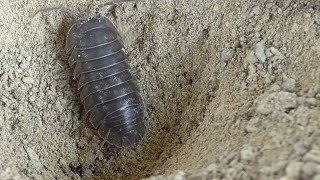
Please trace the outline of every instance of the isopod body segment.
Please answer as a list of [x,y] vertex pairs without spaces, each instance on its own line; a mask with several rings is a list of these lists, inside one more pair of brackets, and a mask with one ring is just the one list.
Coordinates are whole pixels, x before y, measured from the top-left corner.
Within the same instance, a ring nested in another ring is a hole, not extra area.
[[146,128],[144,122],[144,104],[135,78],[130,71],[130,67],[127,61],[128,57],[124,51],[124,46],[118,31],[109,19],[101,17],[94,17],[86,20],[79,21],[72,26],[67,34],[66,43],[66,51],[71,52],[71,55],[68,61],[69,65],[74,68],[73,78],[78,80],[78,89],[80,92],[80,98],[84,106],[85,113],[89,113],[89,119],[94,128],[98,130],[99,136],[109,143],[119,147],[130,147],[142,140],[145,134]]

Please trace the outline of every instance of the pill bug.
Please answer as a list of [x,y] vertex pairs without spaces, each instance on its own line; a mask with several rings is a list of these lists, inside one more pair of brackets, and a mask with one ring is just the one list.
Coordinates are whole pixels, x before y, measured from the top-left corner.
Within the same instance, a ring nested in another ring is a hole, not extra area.
[[135,78],[130,71],[130,67],[127,61],[127,55],[126,55],[121,37],[115,27],[109,19],[100,16],[96,16],[85,20],[81,20],[72,25],[67,34],[65,50],[72,53],[68,61],[70,67],[74,68],[73,78],[78,80],[78,89],[80,92],[80,98],[84,106],[85,114],[89,113],[89,119],[94,128],[98,130],[98,134],[104,141],[109,143],[118,147],[130,147],[141,141],[144,136],[146,128],[144,122],[144,106],[143,101],[140,95],[140,91]]

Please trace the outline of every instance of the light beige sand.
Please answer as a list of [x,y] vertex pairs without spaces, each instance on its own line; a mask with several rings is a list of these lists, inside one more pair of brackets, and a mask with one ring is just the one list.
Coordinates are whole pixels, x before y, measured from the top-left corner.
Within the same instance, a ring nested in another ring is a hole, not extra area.
[[63,50],[66,32],[71,22],[67,14],[57,11],[43,12],[31,18],[32,13],[42,8],[62,5],[81,18],[92,16],[96,5],[105,3],[101,1],[70,0],[67,4],[61,0],[40,1],[23,0],[17,1],[1,0],[0,5],[0,87],[0,179],[138,179],[165,174],[170,176],[155,177],[152,179],[190,179],[194,178],[255,179],[320,179],[320,1],[265,0],[261,1],[235,0],[216,1],[204,0],[159,1],[155,0],[125,3],[117,6],[108,14],[106,9],[102,9],[102,15],[107,15],[115,24],[123,36],[132,68],[137,74],[148,113],[147,123],[148,133],[144,142],[135,149],[122,151],[115,155],[107,148],[99,151],[99,139],[83,114],[83,110],[76,89],[76,82],[71,79],[72,71],[65,61],[67,57]]

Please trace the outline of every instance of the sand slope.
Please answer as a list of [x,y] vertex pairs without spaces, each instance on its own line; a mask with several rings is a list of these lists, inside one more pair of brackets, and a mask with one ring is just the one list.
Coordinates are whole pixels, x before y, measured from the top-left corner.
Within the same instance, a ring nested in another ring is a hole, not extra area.
[[43,12],[32,17],[33,12],[42,8],[62,5],[79,18],[86,18],[93,15],[95,6],[104,3],[80,0],[63,1],[38,1],[22,0],[14,2],[7,0],[0,2],[0,41],[0,179],[138,179],[165,174],[151,179],[188,179],[200,177],[234,179],[276,179],[320,178],[320,2],[316,1],[267,0],[259,1],[235,0],[215,1],[203,0],[161,1],[151,0],[119,5],[107,12],[105,7],[100,12],[112,20],[122,35],[133,71],[137,75],[148,112],[146,122],[149,130],[144,142],[136,148],[117,152],[109,147],[99,150],[100,140],[84,114],[76,88],[76,82],[71,79],[72,72],[65,60],[68,56],[63,50],[65,35],[72,22],[67,12],[53,11]]

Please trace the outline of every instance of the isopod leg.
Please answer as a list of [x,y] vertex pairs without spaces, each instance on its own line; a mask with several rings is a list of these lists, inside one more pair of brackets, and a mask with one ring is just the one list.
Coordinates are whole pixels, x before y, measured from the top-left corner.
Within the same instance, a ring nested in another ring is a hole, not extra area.
[[100,145],[100,149],[102,149],[102,148],[107,141],[108,137],[110,133],[110,129],[109,129],[107,134],[106,135],[104,139],[103,137],[103,141],[100,143],[99,147]]

